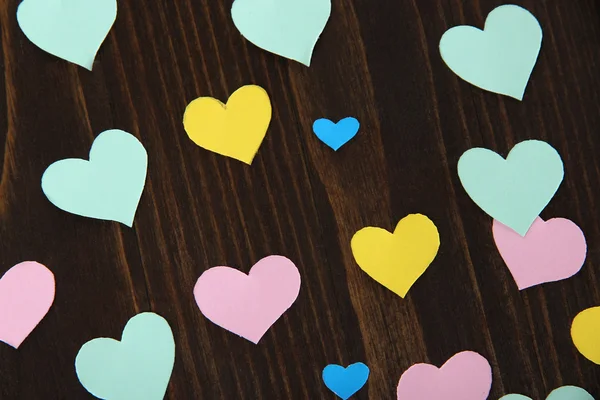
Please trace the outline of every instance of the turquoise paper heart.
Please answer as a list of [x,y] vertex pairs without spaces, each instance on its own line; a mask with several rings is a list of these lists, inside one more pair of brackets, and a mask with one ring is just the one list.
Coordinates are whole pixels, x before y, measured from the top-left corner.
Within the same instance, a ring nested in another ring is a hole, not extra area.
[[79,159],[66,159],[55,162],[47,168],[42,177],[42,190],[50,201],[59,208],[71,213],[92,218],[117,221],[131,227],[144,186],[147,168],[147,153],[140,141],[129,133],[119,130],[108,130],[97,136],[90,150],[90,161]]
[[[595,400],[587,391],[579,387],[573,386],[563,386],[563,387],[556,389],[549,394],[546,400]],[[510,394],[502,397],[500,400],[532,400],[531,398],[523,395],[517,394]]]
[[563,163],[560,156],[552,146],[545,142],[534,140],[529,140],[517,144],[510,152],[506,160],[496,153],[490,150],[482,148],[474,148],[467,151],[460,158],[458,164],[458,173],[461,183],[472,200],[490,216],[524,236],[534,221],[549,202],[562,182],[564,174]]
[[344,400],[348,399],[362,388],[367,382],[370,372],[368,366],[361,362],[358,362],[345,367],[335,364],[326,365],[322,373],[322,378],[328,389],[329,389],[339,397]]
[[258,47],[273,53],[299,62],[307,66],[310,65],[313,49],[329,18],[331,11],[331,0],[279,0],[275,1],[253,0],[235,0],[231,10],[233,22],[244,37]]
[[439,47],[442,58],[452,71],[464,80],[480,88],[496,93],[503,94],[521,100],[540,51],[542,39],[542,30],[536,18],[528,11],[516,5],[503,5],[493,10],[488,16],[486,20],[484,31],[470,26],[458,26],[450,29],[442,36]]
[[355,118],[351,117],[347,117],[336,123],[324,118],[316,120],[313,124],[313,131],[317,137],[329,147],[336,151],[353,138],[358,133],[360,126],[359,121]]
[[75,63],[91,71],[97,51],[106,37],[116,19],[117,9],[117,0],[24,0],[17,9],[17,20],[20,27],[29,40],[43,50],[60,58]]
[[175,352],[175,345],[173,336],[170,326],[164,318],[154,313],[146,312],[137,315],[130,319],[124,328],[121,342],[110,338],[100,338],[94,339],[84,344],[78,353],[75,362],[76,373],[81,383],[90,393],[99,398],[109,400],[158,400],[163,399],[168,385],[174,364]]

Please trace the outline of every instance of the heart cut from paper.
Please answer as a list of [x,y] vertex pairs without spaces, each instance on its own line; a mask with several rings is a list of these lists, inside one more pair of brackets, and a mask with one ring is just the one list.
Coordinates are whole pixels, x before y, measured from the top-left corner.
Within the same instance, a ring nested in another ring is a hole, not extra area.
[[66,159],[55,162],[47,168],[42,177],[42,189],[49,201],[59,208],[73,214],[96,219],[117,221],[131,227],[145,183],[148,162],[146,150],[135,136],[120,130],[108,130],[100,134],[93,142],[89,156],[89,161],[81,159]]
[[360,390],[367,382],[370,372],[368,366],[361,362],[344,367],[336,364],[331,364],[325,367],[322,373],[322,378],[327,388],[337,395],[340,399],[346,400]]
[[352,117],[348,117],[341,120],[337,123],[335,123],[328,119],[319,119],[314,122],[313,127],[313,131],[320,140],[335,151],[336,151],[353,138],[358,133],[360,126],[360,124],[358,120]]
[[462,79],[478,87],[488,91],[509,96],[519,100],[523,99],[524,93],[540,51],[543,36],[541,26],[537,20],[530,12],[523,8],[515,5],[502,5],[493,10],[487,17],[484,30],[469,26],[460,26],[454,27],[445,32],[440,41],[439,47],[442,58],[449,68]]
[[186,108],[183,119],[184,127],[189,137],[199,146],[216,153],[236,159],[250,165],[254,158],[266,134],[272,115],[271,103],[268,94],[263,88],[255,85],[248,85],[240,88],[233,93],[225,104],[211,97],[201,97],[191,102]]
[[55,282],[53,273],[46,267],[38,262],[26,261],[15,265],[4,274],[0,280],[0,340],[17,349],[27,337],[36,327],[48,312],[54,300],[55,294]]
[[301,280],[299,272],[293,262],[282,256],[273,255],[263,258],[252,267],[248,275],[236,269],[224,266],[214,267],[207,270],[200,276],[194,288],[194,294],[197,305],[204,316],[217,325],[242,337],[256,344],[266,332],[296,300],[299,294]]
[[159,315],[149,312],[143,312],[130,319],[124,328],[121,341],[110,338],[96,338],[84,344],[78,352],[75,362],[76,372],[79,380],[86,390],[96,397],[107,400],[160,400],[164,398],[173,368],[175,357],[175,345],[172,331],[167,321]]
[[280,56],[297,61],[309,67],[311,61],[313,50],[319,37],[323,31],[331,13],[331,0],[281,0],[275,1],[253,0],[234,0],[231,11],[233,21],[236,27],[245,38],[258,47]]
[[434,223],[426,216],[419,214],[411,214],[399,221],[393,233],[381,228],[373,227],[367,227],[360,230],[352,237],[351,244],[352,252],[359,267],[375,280],[401,297],[405,297],[410,288],[429,266],[436,256],[440,245],[439,233]]
[[43,50],[62,59],[79,65],[91,71],[95,57],[101,45],[114,23],[117,15],[117,0],[24,0],[17,9],[17,20],[21,29],[29,40]]
[[571,328],[571,336],[574,344],[578,351],[585,357],[596,364],[600,365],[600,337],[598,333],[600,332],[600,307],[592,307],[580,312],[574,319]]
[[[594,397],[590,395],[587,391],[579,387],[575,386],[563,386],[552,391],[545,400],[594,400]],[[532,400],[531,398],[523,395],[517,394],[510,394],[502,397],[500,400]]]
[[467,193],[476,204],[485,212],[493,218],[512,229],[522,236],[526,234],[532,224],[554,196],[564,177],[564,172],[562,159],[555,149],[546,142],[535,140],[529,140],[516,144],[505,159],[491,150],[483,148],[473,148],[465,152],[460,158],[458,164],[458,174],[461,182]]
[[545,221],[538,217],[534,222],[525,236],[521,236],[511,229],[494,219],[492,230],[495,242],[500,254],[508,267],[520,290],[543,283],[563,280],[576,274],[582,267],[586,257],[587,247],[585,236],[579,227],[570,220],[562,218],[556,218]]
[[401,377],[397,389],[397,400],[487,400],[492,382],[492,372],[490,364],[484,357],[477,353],[469,351],[465,351],[452,356],[441,368],[428,364],[417,364],[410,367]]

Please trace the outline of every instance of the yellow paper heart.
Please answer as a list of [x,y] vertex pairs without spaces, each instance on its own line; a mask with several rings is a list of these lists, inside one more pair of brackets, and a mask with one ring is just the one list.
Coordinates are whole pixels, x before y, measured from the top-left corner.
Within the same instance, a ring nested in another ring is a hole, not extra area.
[[574,319],[571,328],[571,335],[574,345],[582,355],[591,361],[600,365],[600,307],[592,307],[580,312]]
[[371,227],[363,228],[354,235],[351,241],[351,247],[357,264],[370,276],[384,286],[400,296],[405,297],[409,289],[428,267],[437,255],[440,243],[439,233],[434,223],[426,216],[419,214],[410,214],[398,222],[393,234],[383,228]]
[[184,127],[188,135],[197,145],[216,153],[237,159],[247,164],[251,164],[264,138],[271,119],[272,111],[271,103],[267,92],[261,87],[254,85],[248,85],[240,88],[233,93],[225,104],[218,100],[211,97],[201,97],[191,102],[186,108],[183,119]]

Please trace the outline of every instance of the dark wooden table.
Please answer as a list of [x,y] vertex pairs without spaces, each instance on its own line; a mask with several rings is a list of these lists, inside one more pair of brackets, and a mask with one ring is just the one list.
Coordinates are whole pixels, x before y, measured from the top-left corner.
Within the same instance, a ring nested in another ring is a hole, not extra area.
[[[600,397],[600,368],[577,353],[569,334],[572,318],[584,308],[599,305],[600,218],[600,4],[595,0],[513,0],[537,16],[544,30],[542,50],[523,102],[485,92],[458,79],[439,57],[438,42],[445,30],[457,24],[483,25],[487,13],[504,2],[497,0],[333,0],[333,12],[308,68],[258,49],[242,38],[229,17],[232,0],[120,0],[117,21],[100,50],[92,73],[44,53],[25,38],[14,17],[19,0],[4,0],[0,5],[1,54],[0,107],[0,273],[23,260],[37,260],[52,269],[58,282],[55,302],[47,316],[18,350],[0,344],[0,399],[92,399],[77,380],[73,363],[80,345],[97,336],[120,338],[124,323],[138,312],[151,310],[165,317],[173,327],[176,343],[176,359],[167,399],[334,399],[321,380],[321,370],[329,363],[367,362],[371,369],[371,379],[355,399],[394,399],[399,376],[415,362],[441,364],[456,352],[473,349],[488,358],[493,368],[492,400],[513,391],[541,400],[555,387],[573,383]],[[590,248],[583,270],[572,279],[519,291],[493,244],[490,219],[467,196],[457,177],[457,158],[470,147],[485,146],[503,154],[524,139],[545,139],[559,151],[565,163],[565,181],[541,217],[567,217],[583,227]],[[149,175],[133,228],[116,223],[88,219],[63,212],[46,199],[40,188],[41,173],[55,160],[71,157],[86,158],[95,135],[112,128],[127,130],[142,140],[149,154]],[[200,314],[191,292],[200,273],[215,265],[231,265],[247,272],[253,263],[269,254],[286,255],[298,265],[304,282],[298,300],[256,345],[217,327]],[[263,86],[271,96],[274,120],[251,167],[196,147],[183,131],[182,116],[187,103],[199,96],[212,96],[225,100],[237,87],[252,83]],[[392,229],[400,218],[415,212],[426,214],[438,225],[442,243],[436,259],[403,300],[371,279],[355,263],[349,246],[352,235],[365,225]],[[336,154],[317,140],[310,127],[320,116],[336,120],[353,115],[363,123],[359,135]]]

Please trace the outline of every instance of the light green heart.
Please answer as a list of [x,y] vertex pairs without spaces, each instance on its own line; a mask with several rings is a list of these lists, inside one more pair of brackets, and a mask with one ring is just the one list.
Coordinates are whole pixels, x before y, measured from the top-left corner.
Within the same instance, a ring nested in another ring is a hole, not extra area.
[[503,5],[493,10],[487,17],[484,30],[469,26],[458,26],[450,29],[442,36],[439,46],[441,56],[450,69],[461,78],[478,87],[492,92],[506,95],[521,100],[540,51],[542,39],[542,30],[536,18],[528,11],[516,5]]
[[175,355],[175,345],[173,336],[170,326],[164,318],[154,313],[146,312],[137,315],[130,319],[124,328],[121,342],[110,338],[100,338],[94,339],[84,344],[78,353],[75,361],[76,373],[81,383],[90,393],[99,398],[109,400],[160,400],[164,397],[173,368]]
[[97,52],[112,26],[116,18],[117,12],[117,0],[24,0],[17,9],[17,20],[20,27],[29,40],[43,50],[58,57],[74,63],[91,70]]
[[331,0],[279,0],[275,1],[269,0],[235,0],[232,6],[231,13],[234,24],[243,36],[255,45],[270,52],[299,62],[309,67],[313,49],[319,37],[323,31],[331,13]]
[[[559,388],[558,388],[551,392],[545,400],[596,400],[587,391],[579,387],[575,386],[564,386]],[[500,400],[532,400],[531,398],[523,395],[517,394],[510,394],[502,397]]]
[[563,163],[560,156],[555,149],[546,142],[535,140],[529,140],[517,144],[510,152],[506,159],[491,150],[483,148],[474,148],[467,151],[460,158],[458,164],[458,173],[461,183],[472,200],[490,216],[524,236],[532,224],[553,197],[561,183],[564,176]]
[[135,136],[120,130],[109,130],[99,134],[91,147],[89,161],[78,159],[67,159],[58,161],[50,165],[43,174],[41,183],[43,192],[52,203],[59,208],[71,213],[92,218],[117,221],[131,227],[140,198],[144,187],[147,169],[147,153],[143,146]]

